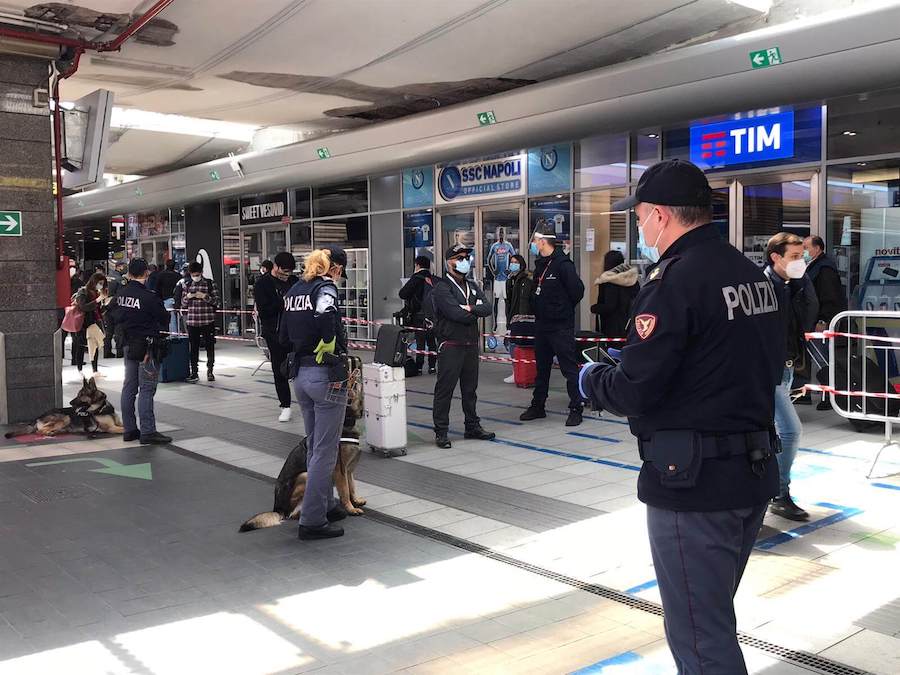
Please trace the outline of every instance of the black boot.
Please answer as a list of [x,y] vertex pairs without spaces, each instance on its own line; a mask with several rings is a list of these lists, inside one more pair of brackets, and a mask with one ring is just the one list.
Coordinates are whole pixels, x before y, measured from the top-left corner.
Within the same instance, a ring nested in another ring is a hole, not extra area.
[[192,370],[191,374],[187,377],[185,381],[189,383],[195,383],[199,381],[199,377],[197,372],[196,370]]
[[531,404],[528,409],[520,415],[519,419],[522,421],[528,421],[541,418],[546,418],[546,413],[543,405]]
[[329,523],[337,522],[344,519],[348,517],[348,513],[344,507],[340,504],[337,504],[336,506],[327,512],[326,517]]
[[172,438],[157,432],[153,432],[152,434],[142,435],[140,437],[140,445],[164,445],[172,442]]
[[465,431],[464,436],[465,439],[483,440],[493,440],[497,435],[493,432],[487,432],[480,425]]
[[786,495],[774,498],[769,508],[770,512],[783,518],[794,521],[803,522],[809,520],[809,514],[804,510],[795,504],[789,493],[784,494]]
[[581,408],[571,408],[569,414],[565,423],[565,426],[572,427],[580,425],[583,421],[583,416]]
[[215,377],[212,370],[213,369],[209,369],[207,373],[207,381],[212,382],[214,382],[216,378]]
[[326,522],[326,524],[315,527],[299,525],[298,538],[302,540],[315,540],[339,537],[343,535],[344,531],[342,527]]
[[435,436],[435,443],[438,448],[446,449],[451,448],[452,444],[448,438],[446,433],[437,432]]

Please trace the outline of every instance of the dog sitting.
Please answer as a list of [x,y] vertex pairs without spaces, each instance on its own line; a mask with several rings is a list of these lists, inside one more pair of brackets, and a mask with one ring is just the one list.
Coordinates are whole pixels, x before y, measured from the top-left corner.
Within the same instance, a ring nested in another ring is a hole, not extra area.
[[[288,519],[298,519],[307,481],[307,437],[304,437],[288,456],[276,480],[274,491],[274,505],[272,511],[258,514],[245,521],[239,528],[240,533],[275,526]],[[341,504],[349,515],[361,515],[366,501],[358,497],[353,475],[361,455],[359,433],[356,428],[356,421],[363,416],[363,397],[360,387],[350,387],[333,479]],[[362,368],[359,357],[348,355],[348,371],[353,372]]]
[[124,428],[112,405],[108,402],[107,395],[97,387],[93,378],[83,379],[83,385],[77,395],[70,402],[70,407],[52,410],[40,415],[34,423],[6,433],[4,437],[9,438],[36,433],[47,437],[51,437],[65,433],[85,433],[92,439],[99,433],[124,434]]

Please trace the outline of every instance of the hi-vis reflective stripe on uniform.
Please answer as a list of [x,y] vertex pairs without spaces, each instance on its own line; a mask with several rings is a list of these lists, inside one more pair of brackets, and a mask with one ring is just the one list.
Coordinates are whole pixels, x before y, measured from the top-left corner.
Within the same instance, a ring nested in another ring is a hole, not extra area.
[[295,311],[309,311],[313,309],[313,306],[310,297],[307,295],[299,295],[295,296],[290,296],[286,297],[284,303],[286,311],[294,312]]
[[765,313],[778,312],[778,302],[771,281],[761,281],[733,286],[723,287],[722,291],[727,309],[729,322],[734,320],[734,310],[739,307],[746,316],[750,316]]

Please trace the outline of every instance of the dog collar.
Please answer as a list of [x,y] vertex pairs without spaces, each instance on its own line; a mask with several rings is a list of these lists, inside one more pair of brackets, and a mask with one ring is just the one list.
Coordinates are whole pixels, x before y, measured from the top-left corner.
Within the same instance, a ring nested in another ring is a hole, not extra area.
[[360,444],[360,440],[356,438],[345,438],[344,437],[340,438],[340,443],[350,443],[359,445]]

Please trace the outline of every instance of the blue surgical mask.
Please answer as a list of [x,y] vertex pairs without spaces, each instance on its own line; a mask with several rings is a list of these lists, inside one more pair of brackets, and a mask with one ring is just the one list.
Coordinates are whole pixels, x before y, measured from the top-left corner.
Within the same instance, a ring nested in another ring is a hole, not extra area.
[[808,250],[804,250],[803,254],[803,258],[807,265],[812,261],[812,257]]
[[471,268],[471,264],[469,259],[464,259],[457,262],[455,266],[455,270],[457,273],[465,276],[470,272]]
[[509,270],[512,274],[516,274],[521,271],[521,265],[518,263],[511,263],[509,266]]
[[657,245],[662,233],[661,230],[654,245],[652,246],[647,245],[644,235],[643,227],[652,215],[653,211],[647,216],[647,217],[638,227],[639,233],[638,250],[640,254],[654,264],[658,262],[661,256]]
[[533,256],[539,256],[539,251],[536,242],[531,242],[530,247],[530,251]]

